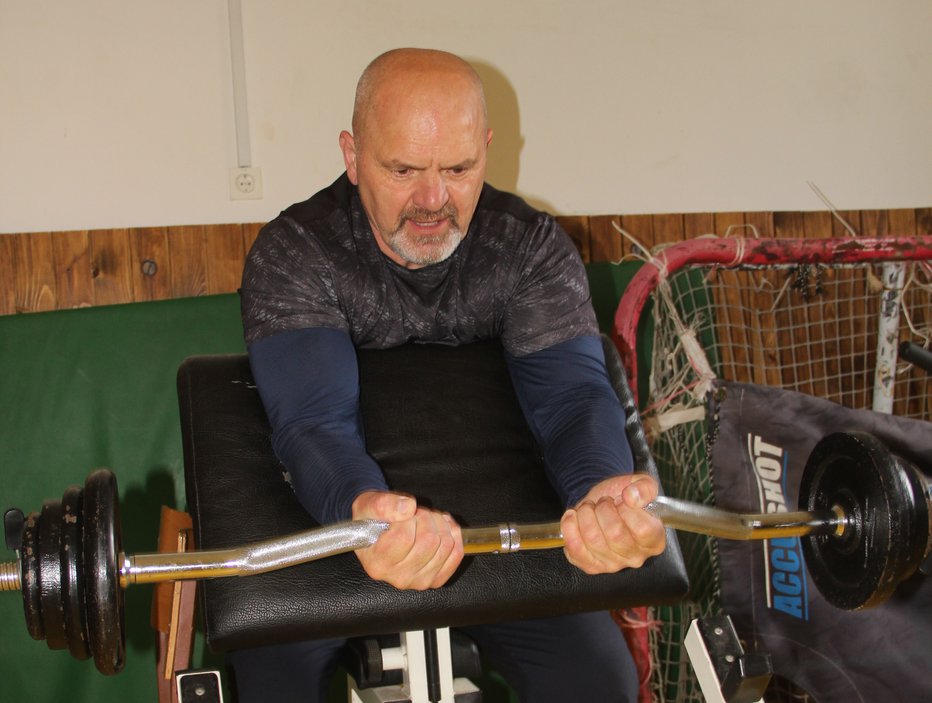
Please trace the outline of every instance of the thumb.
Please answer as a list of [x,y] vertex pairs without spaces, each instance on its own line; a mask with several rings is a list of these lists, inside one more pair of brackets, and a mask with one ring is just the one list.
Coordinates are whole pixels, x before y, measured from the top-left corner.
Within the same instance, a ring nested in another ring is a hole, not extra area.
[[635,476],[631,482],[624,488],[621,494],[621,500],[627,505],[632,508],[643,508],[657,496],[657,485],[649,476]]
[[417,501],[412,497],[407,495],[392,493],[384,493],[379,496],[372,506],[375,518],[391,522],[403,521],[411,518],[415,515],[417,508]]

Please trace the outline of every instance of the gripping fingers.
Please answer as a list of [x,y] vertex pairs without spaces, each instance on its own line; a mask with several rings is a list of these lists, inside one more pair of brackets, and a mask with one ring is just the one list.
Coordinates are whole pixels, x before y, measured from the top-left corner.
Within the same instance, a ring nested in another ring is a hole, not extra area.
[[596,502],[586,501],[564,515],[562,526],[566,546],[565,550],[568,560],[586,573],[612,573],[625,568],[641,566],[647,558],[661,553],[665,545],[665,533],[659,520],[645,511],[604,496]]
[[575,511],[569,511],[565,517],[563,527],[567,558],[572,563],[585,572],[591,574],[613,572],[625,567],[639,565],[628,560],[625,555],[634,550],[632,540],[618,517],[618,511],[611,498],[604,498],[596,502],[586,501],[579,505]]
[[463,555],[462,541],[457,524],[447,515],[428,511],[420,511],[415,521],[416,535],[409,551],[395,566],[390,583],[400,588],[419,590],[438,587],[447,581],[459,564]]
[[357,553],[366,571],[371,577],[385,581],[397,588],[419,590],[438,587],[447,581],[462,560],[463,553],[462,540],[459,527],[449,516],[427,510],[419,509],[412,519],[392,524],[373,546]]

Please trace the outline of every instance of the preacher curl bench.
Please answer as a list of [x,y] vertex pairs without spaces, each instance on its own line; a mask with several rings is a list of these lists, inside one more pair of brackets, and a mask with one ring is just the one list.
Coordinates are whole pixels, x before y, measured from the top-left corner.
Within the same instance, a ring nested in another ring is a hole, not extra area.
[[[355,638],[355,650],[364,654],[361,665],[347,667],[358,680],[351,701],[481,701],[474,688],[451,682],[459,675],[449,653],[449,628],[490,622],[675,602],[687,592],[688,580],[674,530],[667,529],[667,550],[641,567],[610,575],[587,576],[568,563],[560,549],[467,557],[451,581],[442,588],[420,592],[399,590],[368,578],[352,554],[343,554],[256,576],[202,581],[198,588],[207,644],[216,651],[319,638]],[[368,451],[382,468],[392,489],[415,495],[420,502],[449,512],[465,527],[557,521],[564,510],[546,477],[542,456],[520,410],[498,342],[479,342],[458,347],[410,344],[390,350],[359,350],[361,407]],[[188,358],[179,370],[178,379],[188,503],[197,549],[222,549],[283,536],[317,526],[296,500],[271,449],[269,426],[244,355]],[[638,470],[657,476],[615,348],[606,338],[604,344],[610,376],[628,417],[627,432]],[[403,632],[400,644],[379,653],[373,637]],[[388,684],[381,674],[406,663],[401,684]]]

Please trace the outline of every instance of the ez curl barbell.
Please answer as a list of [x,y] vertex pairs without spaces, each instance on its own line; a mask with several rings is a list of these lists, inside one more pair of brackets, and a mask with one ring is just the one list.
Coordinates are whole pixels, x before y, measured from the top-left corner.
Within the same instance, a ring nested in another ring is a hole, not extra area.
[[[89,475],[83,487],[68,487],[60,501],[49,501],[25,519],[19,510],[6,511],[7,534],[17,536],[19,561],[0,564],[0,591],[21,591],[28,633],[35,639],[44,639],[50,649],[67,649],[78,659],[94,658],[97,669],[107,675],[121,671],[124,658],[123,589],[134,584],[259,574],[371,546],[389,524],[372,520],[341,523],[235,548],[174,553],[125,554],[122,549],[116,477],[108,470],[97,470]],[[825,600],[846,610],[872,607],[886,601],[901,582],[913,574],[930,552],[930,487],[916,468],[893,454],[879,440],[865,433],[834,433],[819,442],[810,455],[802,477],[798,512],[742,514],[661,496],[645,507],[669,528],[734,540],[800,537],[810,575]],[[502,553],[560,547],[564,544],[559,522],[462,529],[466,554]]]

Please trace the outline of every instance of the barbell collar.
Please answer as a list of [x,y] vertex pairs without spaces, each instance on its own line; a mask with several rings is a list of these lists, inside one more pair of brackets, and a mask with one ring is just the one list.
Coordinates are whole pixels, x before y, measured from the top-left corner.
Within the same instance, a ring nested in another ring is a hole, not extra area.
[[462,537],[465,554],[513,553],[513,552],[562,547],[564,543],[559,522],[525,524],[503,523],[498,526],[470,528],[463,528]]
[[21,568],[19,562],[4,562],[0,564],[0,592],[11,591],[21,591]]

